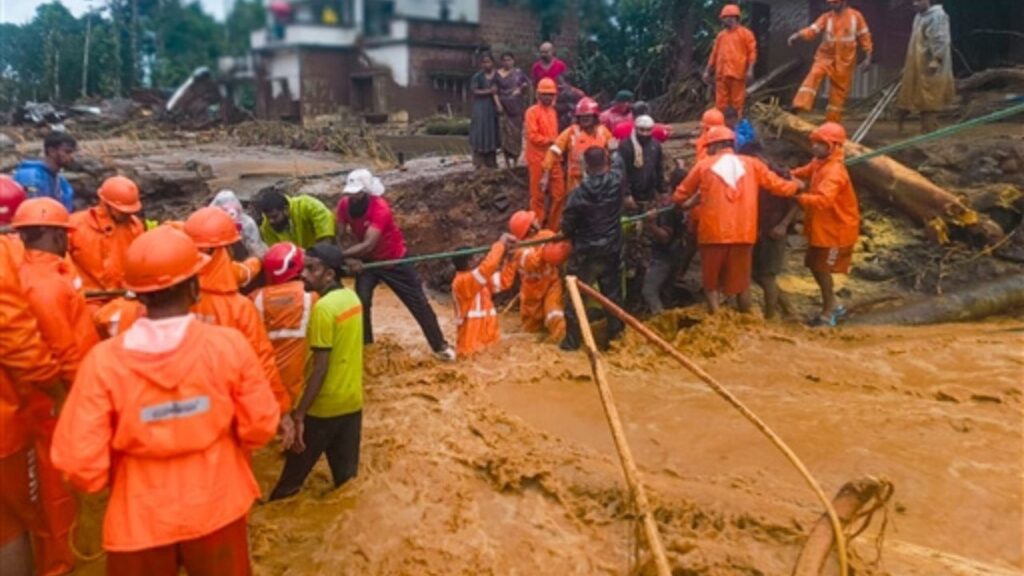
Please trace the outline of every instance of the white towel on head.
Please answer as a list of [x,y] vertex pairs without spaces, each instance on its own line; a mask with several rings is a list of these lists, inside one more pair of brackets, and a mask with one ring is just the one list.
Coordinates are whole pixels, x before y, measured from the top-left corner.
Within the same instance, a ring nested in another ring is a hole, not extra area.
[[[737,192],[737,185],[739,181],[746,173],[744,164],[735,154],[729,153],[725,153],[715,161],[711,168],[712,172],[718,176],[728,187]],[[727,199],[731,200],[735,199],[736,195],[729,195]]]

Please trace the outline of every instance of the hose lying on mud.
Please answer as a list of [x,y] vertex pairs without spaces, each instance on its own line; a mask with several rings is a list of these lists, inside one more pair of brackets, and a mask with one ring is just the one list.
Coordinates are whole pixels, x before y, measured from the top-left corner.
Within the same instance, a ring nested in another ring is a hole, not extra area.
[[604,409],[630,492],[644,528],[645,536],[652,553],[659,576],[672,576],[663,545],[642,484],[639,478],[639,473],[632,455],[607,379],[603,363],[600,359],[579,290],[580,287],[587,288],[573,276],[567,276],[566,285],[580,324],[580,329],[588,355],[594,380]]
[[[577,289],[596,300],[609,312],[637,331],[648,340],[667,353],[707,385],[716,393],[736,409],[777,448],[796,469],[817,497],[824,507],[833,531],[841,576],[848,576],[848,557],[842,524],[830,500],[825,494],[820,485],[799,458],[778,435],[736,397],[704,370],[651,330],[641,322],[594,289],[572,277],[567,277],[566,282],[571,294]],[[585,321],[585,314],[580,313],[581,326]]]
[[858,314],[849,319],[848,324],[859,325],[920,325],[975,320],[1017,309],[1024,308],[1024,274],[1013,274],[995,280],[975,285],[964,290],[931,297],[891,309]]

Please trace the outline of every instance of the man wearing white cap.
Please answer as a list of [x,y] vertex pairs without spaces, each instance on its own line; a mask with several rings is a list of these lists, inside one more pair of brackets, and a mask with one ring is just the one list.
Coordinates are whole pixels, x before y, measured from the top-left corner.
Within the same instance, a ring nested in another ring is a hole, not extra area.
[[[336,210],[338,239],[343,248],[344,258],[367,262],[395,260],[406,256],[406,247],[403,234],[396,224],[389,204],[382,197],[385,187],[368,169],[356,169],[348,175],[341,199]],[[414,267],[408,263],[360,271],[359,266],[353,267],[356,274],[356,291],[363,305],[364,343],[373,343],[372,322],[372,293],[379,282],[383,282],[396,294],[416,320],[428,341],[436,357],[445,361],[455,361],[455,352],[445,339],[435,314],[424,293]],[[354,243],[346,244],[343,239],[347,228]]]

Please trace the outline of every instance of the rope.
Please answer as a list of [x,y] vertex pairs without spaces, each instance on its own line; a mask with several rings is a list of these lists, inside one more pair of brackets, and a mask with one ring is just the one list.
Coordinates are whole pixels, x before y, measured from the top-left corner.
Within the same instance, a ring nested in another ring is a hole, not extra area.
[[[492,248],[489,246],[476,247],[444,252],[407,257],[398,259],[370,262],[363,264],[362,269],[374,269],[440,259],[447,259],[460,256],[474,255],[488,252]],[[564,240],[564,236],[557,235],[552,237],[543,239],[521,242],[516,245],[517,248],[534,246],[552,242]]]

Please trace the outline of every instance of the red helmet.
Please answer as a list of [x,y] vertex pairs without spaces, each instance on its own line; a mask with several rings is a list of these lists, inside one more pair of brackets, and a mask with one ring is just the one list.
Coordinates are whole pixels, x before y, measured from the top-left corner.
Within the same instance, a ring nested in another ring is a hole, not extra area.
[[811,132],[810,139],[813,141],[819,141],[831,145],[841,145],[847,140],[847,134],[845,129],[841,124],[834,122],[826,122]]
[[727,141],[735,141],[735,135],[733,131],[727,127],[723,126],[714,126],[707,132],[707,144],[710,145],[716,143]]
[[575,111],[575,115],[576,117],[591,115],[597,115],[600,110],[599,106],[596,101],[589,97],[584,97],[576,104]]
[[725,121],[724,114],[716,108],[711,108],[703,113],[701,121],[702,126],[706,129],[713,126],[725,126]]
[[510,233],[520,240],[523,240],[528,234],[531,226],[536,220],[536,214],[531,211],[521,210],[516,212],[510,217],[508,226]]
[[295,244],[288,242],[283,242],[272,245],[265,255],[263,262],[264,273],[268,284],[279,284],[294,279],[302,272],[304,265],[304,251]]
[[27,195],[23,188],[14,180],[8,176],[4,175],[0,175],[0,225],[6,225],[11,223],[13,216],[22,202],[26,200]]
[[723,19],[727,17],[734,17],[739,18],[741,14],[739,6],[735,4],[726,4],[722,9],[719,16],[720,19]]
[[663,143],[668,140],[671,135],[671,127],[667,125],[663,124],[656,124],[652,131],[652,137],[659,142]]

